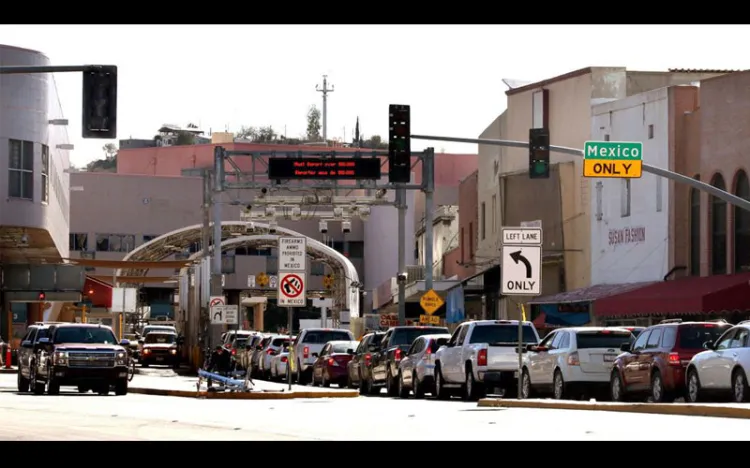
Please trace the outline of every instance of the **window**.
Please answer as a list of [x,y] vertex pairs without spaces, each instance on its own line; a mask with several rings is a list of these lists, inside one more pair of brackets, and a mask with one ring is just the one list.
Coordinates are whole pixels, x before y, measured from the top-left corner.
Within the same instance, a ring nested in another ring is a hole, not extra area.
[[658,212],[662,212],[662,200],[663,196],[662,191],[662,186],[663,178],[657,175],[656,180],[656,211]]
[[551,342],[549,346],[550,351],[551,350],[555,350],[559,349],[565,332],[558,332],[560,333],[556,333],[554,338]]
[[323,276],[325,273],[325,264],[324,264],[320,262],[312,262],[311,265],[310,272],[311,276]]
[[562,338],[560,342],[559,347],[561,349],[568,349],[570,346],[570,334],[566,332],[567,333],[562,333]]
[[710,324],[683,325],[679,327],[679,347],[686,350],[691,349],[699,350],[703,348],[703,344],[708,341],[716,342],[719,337],[731,327],[730,325],[719,326],[709,323]]
[[[750,212],[734,206],[734,234],[733,238],[734,246],[734,272],[746,271],[750,266]],[[744,171],[739,171],[736,177],[735,186],[735,195],[746,200],[750,200],[750,182],[747,175]]]
[[641,334],[635,342],[632,348],[633,351],[641,351],[646,348],[646,344],[649,336],[651,334],[651,330],[647,330],[642,333]]
[[491,218],[492,226],[492,232],[495,233],[497,232],[497,195],[493,193],[492,197],[491,208],[492,214]]
[[653,124],[649,124],[648,127],[648,139],[653,139],[654,137],[654,126]]
[[201,241],[197,241],[195,242],[190,244],[188,248],[190,254],[194,254],[200,252],[202,249],[202,243]]
[[9,190],[8,196],[12,198],[17,198],[33,200],[33,170],[34,166],[33,155],[33,143],[28,141],[13,140],[9,139],[9,180],[8,184]]
[[[346,241],[346,247],[348,250],[348,256],[351,258],[364,258],[364,241]],[[334,241],[332,244],[332,248],[342,254],[345,252],[345,246],[343,241]]]
[[265,272],[269,275],[277,275],[278,273],[278,257],[276,256],[270,256],[266,258],[266,267]]
[[143,235],[143,242],[144,244],[149,242],[158,237],[160,237],[156,235]]
[[302,342],[304,343],[317,344],[325,344],[331,341],[351,341],[352,337],[350,333],[346,331],[311,331],[306,334]]
[[221,258],[221,274],[235,274],[235,260],[236,260],[234,255],[228,255],[224,254]]
[[558,333],[557,332],[553,332],[544,338],[539,345],[539,346],[549,348],[551,348],[552,343],[555,337]]
[[690,274],[693,276],[700,276],[700,263],[701,241],[701,226],[700,213],[701,209],[700,192],[693,187],[690,191],[690,238],[689,242],[690,246],[689,264],[690,268]]
[[663,348],[673,348],[676,342],[677,332],[677,327],[671,326],[663,329],[662,343],[661,344]]
[[96,234],[96,250],[103,252],[130,252],[135,246],[135,235],[115,234]]
[[83,251],[87,250],[88,246],[88,235],[85,233],[69,233],[69,250],[74,251]]
[[483,241],[486,237],[486,209],[485,202],[482,202],[481,205],[481,237]]
[[620,349],[621,345],[629,342],[631,335],[629,332],[613,332],[608,330],[604,332],[580,332],[576,333],[577,349],[585,349],[608,348]]
[[41,145],[41,157],[42,167],[41,174],[42,178],[41,182],[41,201],[48,204],[49,198],[49,176],[50,170],[49,151],[49,147],[46,145]]
[[[727,233],[726,229],[727,221],[727,203],[719,198],[711,195],[711,269],[710,267],[711,274],[723,274],[727,273],[727,266],[726,262],[727,258]],[[721,190],[726,190],[724,179],[720,174],[716,174],[711,181],[711,185]]]
[[663,328],[655,328],[651,333],[648,339],[646,347],[650,349],[657,348],[660,346]]
[[631,213],[631,179],[622,179],[621,202],[621,217],[629,217]]
[[242,247],[235,249],[235,255],[254,256],[271,256],[271,250],[266,248],[259,249],[251,247]]
[[727,349],[731,348],[737,331],[738,330],[734,329],[728,332],[720,338],[717,344],[716,350],[720,350]]
[[469,325],[462,327],[461,332],[458,337],[457,346],[462,346],[463,344],[469,329]]
[[[513,325],[492,324],[490,325],[478,325],[474,327],[470,341],[472,344],[477,343],[487,343],[494,346],[513,345],[518,343],[518,325]],[[523,342],[528,344],[537,342],[537,337],[531,325],[524,325],[522,329],[523,337],[522,335]],[[558,335],[564,334],[561,332],[557,332]]]

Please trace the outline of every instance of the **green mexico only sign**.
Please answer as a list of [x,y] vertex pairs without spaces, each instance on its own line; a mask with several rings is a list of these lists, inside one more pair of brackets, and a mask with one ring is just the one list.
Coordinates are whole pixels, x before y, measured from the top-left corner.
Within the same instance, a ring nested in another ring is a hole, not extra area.
[[642,174],[642,160],[643,146],[642,142],[589,141],[588,141],[584,145],[584,177],[613,178],[640,178]]

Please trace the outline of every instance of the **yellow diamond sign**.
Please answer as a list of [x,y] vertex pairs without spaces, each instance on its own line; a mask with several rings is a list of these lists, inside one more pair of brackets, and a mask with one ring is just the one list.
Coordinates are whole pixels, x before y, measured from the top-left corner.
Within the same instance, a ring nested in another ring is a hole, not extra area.
[[437,311],[444,303],[443,299],[433,290],[431,289],[422,296],[420,300],[420,304],[424,311],[429,315],[431,315]]

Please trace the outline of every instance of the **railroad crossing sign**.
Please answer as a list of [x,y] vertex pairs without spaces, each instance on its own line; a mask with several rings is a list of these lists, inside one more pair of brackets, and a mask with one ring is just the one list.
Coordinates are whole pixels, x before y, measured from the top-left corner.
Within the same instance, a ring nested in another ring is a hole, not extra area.
[[643,142],[588,141],[584,145],[584,177],[613,178],[640,178],[642,174],[642,164]]
[[[423,309],[429,317],[433,314],[444,304],[444,300],[432,289],[431,289],[422,296],[420,300],[420,304]],[[432,323],[431,321],[426,323]],[[439,324],[439,318],[438,321]]]
[[216,305],[211,308],[211,324],[238,324],[238,309],[239,309],[237,305]]
[[439,325],[440,323],[440,318],[439,316],[427,315],[420,315],[420,320],[419,318],[420,323],[425,324]]
[[502,294],[507,295],[536,296],[541,295],[542,244],[542,230],[538,228],[502,228]]
[[278,305],[284,307],[302,307],[306,306],[305,277],[304,273],[298,272],[279,272],[279,278],[278,293],[277,297]]
[[278,266],[279,270],[284,271],[297,271],[306,272],[306,237],[279,237],[278,244],[279,253]]

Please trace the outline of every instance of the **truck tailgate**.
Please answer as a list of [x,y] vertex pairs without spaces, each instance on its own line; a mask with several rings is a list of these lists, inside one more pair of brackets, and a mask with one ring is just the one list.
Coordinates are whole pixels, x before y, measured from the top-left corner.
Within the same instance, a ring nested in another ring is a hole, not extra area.
[[516,351],[517,346],[489,346],[487,349],[488,358],[487,359],[489,369],[497,369],[501,370],[505,369],[510,370],[516,370],[518,367],[518,354]]

